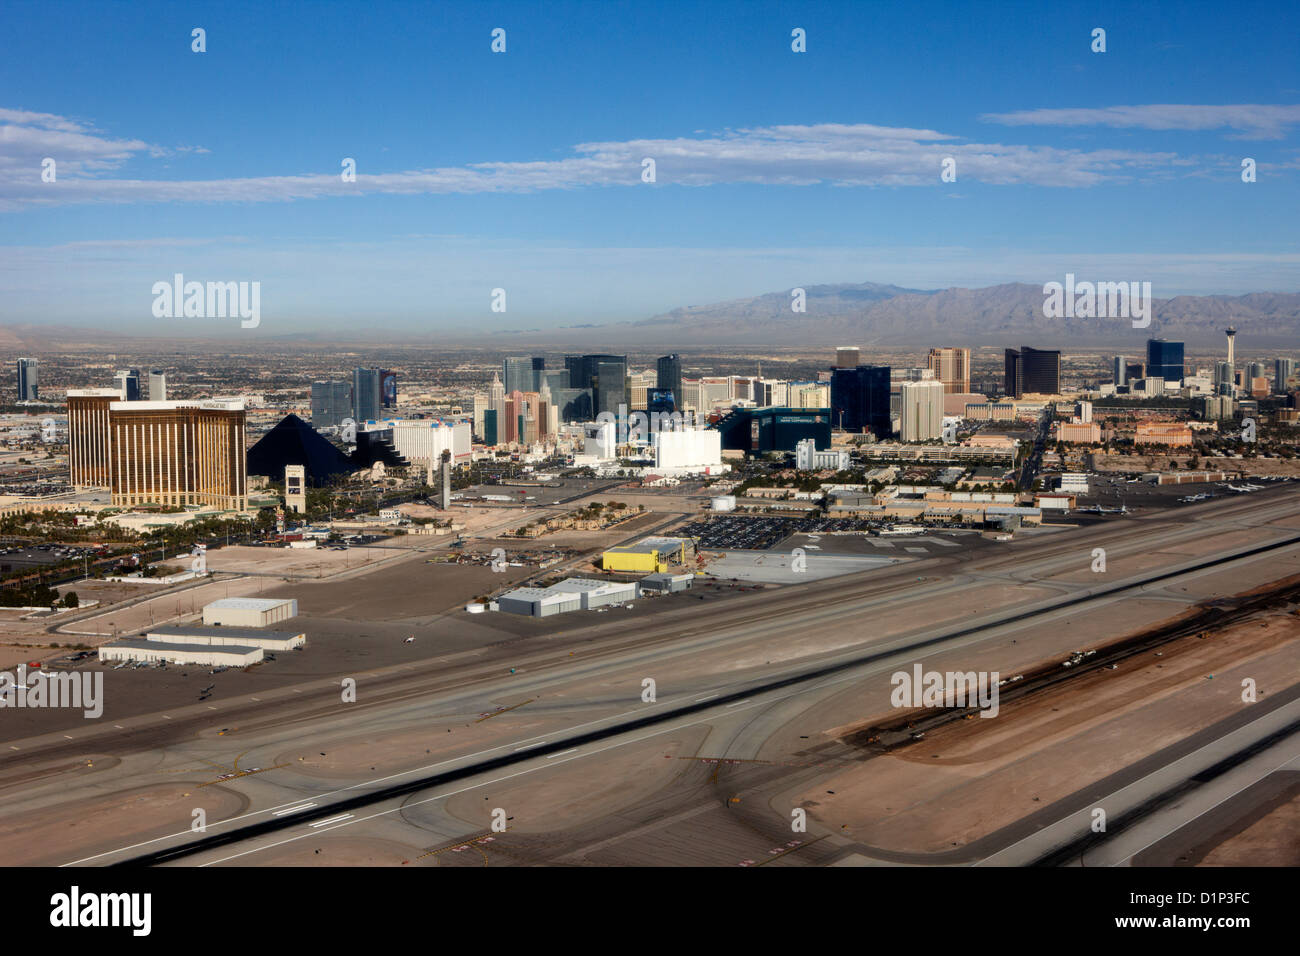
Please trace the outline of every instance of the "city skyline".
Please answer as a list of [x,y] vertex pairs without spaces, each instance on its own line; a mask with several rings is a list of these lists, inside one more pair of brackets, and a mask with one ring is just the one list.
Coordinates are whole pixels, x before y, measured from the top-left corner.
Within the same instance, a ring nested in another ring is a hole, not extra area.
[[[917,888],[877,923],[1014,924],[1027,939],[1118,937],[1133,929],[1247,930],[1282,924],[1283,883],[1300,863],[1300,187],[1300,7],[1263,3],[830,0],[236,0],[220,5],[11,0],[0,12],[7,47],[0,107],[0,709],[0,861],[23,869],[16,927],[106,929],[98,938],[191,944],[205,905],[185,871],[273,878],[284,906],[240,907],[240,926],[342,945],[355,912],[363,932],[429,922],[400,911],[404,888],[456,879],[455,868],[554,870],[559,880],[662,868],[727,903],[772,880],[738,869],[828,869],[818,916],[836,913],[865,868]],[[611,918],[625,936],[643,913],[657,928],[671,896],[632,893]],[[966,866],[983,875],[963,893],[931,893]],[[323,923],[302,902],[339,898]],[[579,905],[558,918],[598,929]]]

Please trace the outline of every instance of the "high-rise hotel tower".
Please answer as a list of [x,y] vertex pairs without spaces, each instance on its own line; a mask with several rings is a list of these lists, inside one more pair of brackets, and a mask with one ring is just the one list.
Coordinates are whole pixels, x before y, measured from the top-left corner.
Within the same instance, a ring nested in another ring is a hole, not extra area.
[[241,401],[121,401],[116,390],[92,389],[68,392],[71,480],[76,487],[109,487],[113,505],[209,506],[229,510],[246,511],[248,499],[246,467],[245,410]]

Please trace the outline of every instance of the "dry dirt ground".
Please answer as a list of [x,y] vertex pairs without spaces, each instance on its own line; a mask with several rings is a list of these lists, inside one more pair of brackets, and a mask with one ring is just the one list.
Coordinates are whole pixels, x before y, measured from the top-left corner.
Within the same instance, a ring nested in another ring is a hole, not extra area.
[[[1186,637],[1111,671],[1094,672],[1060,689],[1004,704],[997,719],[950,723],[927,734],[925,739],[840,772],[804,792],[802,804],[825,826],[842,830],[873,846],[904,852],[936,852],[972,842],[1198,731],[1206,725],[1240,711],[1242,678],[1256,678],[1261,701],[1274,689],[1289,685],[1300,664],[1300,618],[1279,612],[1204,638]],[[863,721],[829,730],[827,736],[839,739],[892,715],[883,711]]]

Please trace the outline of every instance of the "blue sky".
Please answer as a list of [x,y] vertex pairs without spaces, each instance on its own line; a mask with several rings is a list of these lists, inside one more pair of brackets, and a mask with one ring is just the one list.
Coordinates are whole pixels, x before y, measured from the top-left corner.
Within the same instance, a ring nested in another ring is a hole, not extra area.
[[[1098,280],[1152,280],[1154,295],[1300,291],[1300,14],[1294,4],[1217,4],[669,3],[75,4],[10,2],[0,12],[0,320],[156,331],[150,287],[180,271],[190,280],[262,282],[262,336],[373,326],[397,331],[530,328],[642,318],[673,308],[821,283],[871,281],[923,288],[1060,280],[1067,271]],[[490,312],[491,290],[507,289],[507,314]],[[1258,182],[1241,182],[1241,158],[1257,160]],[[357,182],[340,181],[342,158],[356,159]],[[191,28],[206,30],[206,53],[191,52]],[[943,158],[956,160],[957,182],[939,181]],[[641,182],[642,158],[656,159],[656,183]],[[222,331],[192,320],[167,334]],[[506,53],[490,52],[494,27],[506,29]],[[1091,52],[1093,27],[1106,29],[1106,53]],[[806,30],[807,53],[791,51],[793,28]],[[43,158],[56,159],[56,182],[41,182]]]

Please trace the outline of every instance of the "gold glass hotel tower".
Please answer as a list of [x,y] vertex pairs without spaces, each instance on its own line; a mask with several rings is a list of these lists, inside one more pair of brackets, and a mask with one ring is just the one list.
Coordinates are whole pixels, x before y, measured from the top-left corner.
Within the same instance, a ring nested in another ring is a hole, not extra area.
[[67,391],[70,482],[76,489],[95,488],[106,488],[110,486],[109,457],[109,406],[122,400],[121,390],[114,388],[94,388]]
[[241,401],[108,401],[105,415],[98,389],[94,395],[69,392],[69,420],[73,485],[109,487],[113,505],[204,506],[243,511],[248,507],[245,444],[245,411]]

